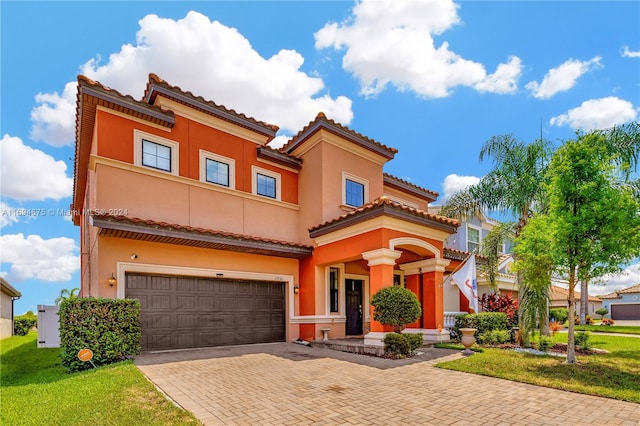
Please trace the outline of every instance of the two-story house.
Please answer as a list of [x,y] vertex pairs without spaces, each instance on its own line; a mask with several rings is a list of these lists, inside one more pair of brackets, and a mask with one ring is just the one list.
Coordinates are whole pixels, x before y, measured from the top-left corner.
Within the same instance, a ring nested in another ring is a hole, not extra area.
[[372,319],[371,295],[387,285],[404,285],[418,295],[423,307],[423,316],[412,327],[432,340],[449,336],[442,330],[445,306],[443,274],[456,268],[460,261],[447,256],[443,241],[456,232],[460,222],[428,212],[428,204],[437,198],[435,193],[383,172],[383,167],[398,151],[334,122],[321,113],[279,150],[268,146],[277,133],[277,127],[252,118],[171,85],[151,73],[142,100],[136,100],[80,75],[78,81],[74,183],[72,210],[81,235],[81,296],[135,298],[141,301],[143,350],[185,348],[319,338],[322,329],[329,329],[330,337],[364,336],[365,343],[379,345],[388,329]]

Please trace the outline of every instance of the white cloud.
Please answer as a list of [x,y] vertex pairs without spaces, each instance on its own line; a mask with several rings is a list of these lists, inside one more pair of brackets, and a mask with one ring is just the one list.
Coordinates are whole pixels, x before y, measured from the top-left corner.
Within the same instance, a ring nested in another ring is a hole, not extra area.
[[6,226],[10,226],[14,223],[16,223],[19,221],[19,217],[16,213],[17,209],[3,202],[0,202],[0,229]]
[[549,119],[551,125],[559,126],[568,125],[572,128],[586,131],[600,129],[604,129],[638,119],[638,111],[631,102],[614,97],[607,97],[605,98],[588,100],[582,103],[580,107],[573,108],[566,113]]
[[640,283],[640,263],[639,263],[628,266],[622,274],[607,275],[597,280],[594,284],[589,287],[589,295],[601,295],[606,294],[626,288],[627,288]]
[[499,65],[495,73],[487,76],[483,81],[476,83],[474,87],[481,92],[487,92],[503,94],[514,93],[517,89],[517,83],[522,71],[522,66],[520,58],[513,56],[509,58],[509,63]]
[[623,50],[621,54],[623,57],[640,58],[640,51],[631,51],[628,46],[624,46]]
[[62,237],[44,240],[40,235],[30,235],[25,238],[23,233],[2,235],[0,239],[2,250],[2,263],[11,264],[9,271],[5,275],[9,281],[20,281],[33,278],[44,281],[57,282],[70,280],[73,273],[79,270],[79,258],[76,254],[78,250],[73,239]]
[[[124,44],[119,51],[110,55],[108,62],[102,65],[99,57],[90,60],[81,67],[81,72],[91,78],[137,99],[141,99],[150,71],[156,74],[171,84],[227,107],[264,121],[278,125],[284,130],[297,132],[321,111],[334,120],[348,125],[353,118],[352,101],[344,96],[332,97],[323,93],[324,83],[321,78],[311,76],[300,70],[305,58],[293,50],[281,50],[269,58],[263,58],[243,35],[234,28],[228,27],[192,10],[182,19],[177,20],[162,18],[152,14],[146,16],[139,21],[140,28],[136,36],[136,45]],[[67,120],[73,120],[75,105],[75,91],[73,111],[68,109],[67,88],[61,98],[55,94],[39,95],[39,101],[45,103],[34,110],[35,129],[66,129],[65,137],[68,143],[74,139],[73,126],[66,128]]]
[[47,94],[38,93],[35,98],[36,103],[40,104],[31,111],[31,118],[33,124],[30,135],[33,140],[42,141],[50,145],[59,147],[72,144],[74,139],[77,84],[74,82],[68,82],[65,87],[61,96],[56,92]]
[[601,57],[595,57],[588,61],[582,61],[570,59],[565,62],[556,68],[550,69],[545,76],[541,83],[533,81],[526,84],[524,87],[531,91],[534,97],[540,99],[548,99],[560,92],[569,90],[574,87],[579,77],[591,70],[595,69],[602,68]]
[[443,202],[446,202],[451,196],[460,191],[465,189],[470,186],[477,184],[480,180],[480,178],[473,176],[463,176],[455,174],[451,174],[446,176],[442,185],[444,194],[443,195]]
[[496,73],[488,78],[483,65],[464,58],[450,50],[447,41],[436,47],[433,36],[444,32],[460,22],[456,5],[451,1],[430,1],[364,0],[356,4],[350,17],[342,23],[329,23],[314,34],[317,49],[330,48],[337,50],[346,49],[342,61],[343,68],[354,74],[361,84],[361,95],[374,96],[383,91],[389,83],[401,91],[411,90],[421,96],[429,98],[447,97],[455,87],[480,85],[480,90],[501,93],[512,85],[515,63],[512,58],[508,64],[498,66]]
[[4,135],[0,141],[0,153],[2,192],[2,196],[22,201],[31,200],[60,199],[72,195],[73,180],[66,175],[67,165],[62,161],[57,161],[52,157],[42,151],[24,145],[20,138]]

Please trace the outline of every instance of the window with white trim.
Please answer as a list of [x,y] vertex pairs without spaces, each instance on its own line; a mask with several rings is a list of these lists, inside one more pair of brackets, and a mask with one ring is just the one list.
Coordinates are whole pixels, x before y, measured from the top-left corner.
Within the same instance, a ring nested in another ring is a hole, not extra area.
[[343,205],[356,208],[368,203],[368,187],[369,185],[367,180],[358,177],[345,172],[342,172],[342,203]]
[[206,182],[226,187],[231,189],[235,189],[235,160],[202,150],[200,150],[200,180]]
[[480,236],[481,229],[469,224],[467,226],[467,251],[471,253],[479,253],[481,241]]
[[339,312],[339,278],[340,280],[339,272],[339,268],[330,267],[329,270],[329,290],[330,312],[335,313]]
[[252,193],[258,195],[274,199],[280,201],[281,199],[281,175],[272,171],[260,168],[256,166],[252,166]]
[[136,165],[170,173],[174,175],[178,175],[178,142],[164,138],[138,130],[134,130],[134,164]]

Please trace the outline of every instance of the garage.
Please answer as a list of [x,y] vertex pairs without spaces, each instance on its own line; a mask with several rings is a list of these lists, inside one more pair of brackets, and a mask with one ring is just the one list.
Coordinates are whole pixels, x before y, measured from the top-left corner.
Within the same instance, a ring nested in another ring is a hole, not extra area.
[[611,318],[614,320],[640,320],[640,303],[634,304],[611,304]]
[[139,299],[141,304],[142,350],[160,350],[234,345],[285,341],[285,282],[279,282],[227,279],[126,273],[125,297]]

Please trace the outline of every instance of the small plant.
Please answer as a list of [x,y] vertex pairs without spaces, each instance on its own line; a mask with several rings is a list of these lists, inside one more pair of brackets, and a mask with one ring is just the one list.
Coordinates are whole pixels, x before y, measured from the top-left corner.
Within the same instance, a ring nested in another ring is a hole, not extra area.
[[614,324],[614,320],[613,319],[609,319],[604,318],[601,322],[601,325],[605,325],[609,326]]
[[563,324],[557,321],[553,320],[549,323],[549,329],[552,334],[553,335],[564,328]]
[[576,346],[577,347],[584,350],[588,350],[591,349],[590,334],[591,333],[584,331],[580,331],[582,332],[577,332],[574,337],[574,341]]
[[[585,318],[585,325],[591,325],[593,324],[593,320],[588,314]],[[574,324],[576,325],[580,325],[580,320],[578,316],[576,316],[578,315],[574,316]]]
[[609,313],[608,309],[603,307],[596,310],[595,313],[601,316],[601,320],[604,320],[604,316]]
[[423,340],[422,333],[412,334],[388,333],[383,340],[385,347],[385,354],[386,354],[394,358],[403,358],[412,356],[416,349],[420,348],[423,344]]
[[538,346],[538,350],[545,352],[548,352],[551,347],[553,347],[554,343],[552,339],[549,337],[541,335],[539,339]]

